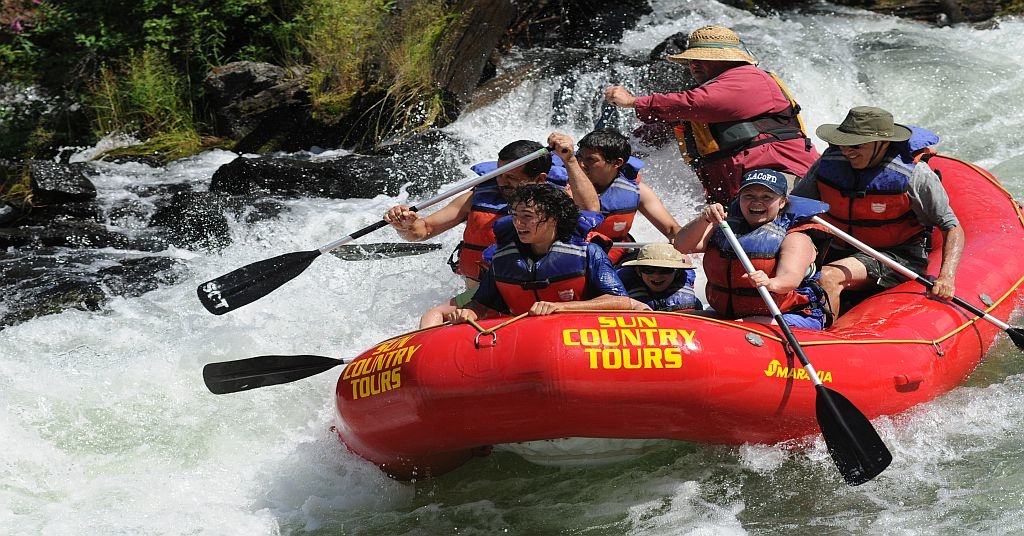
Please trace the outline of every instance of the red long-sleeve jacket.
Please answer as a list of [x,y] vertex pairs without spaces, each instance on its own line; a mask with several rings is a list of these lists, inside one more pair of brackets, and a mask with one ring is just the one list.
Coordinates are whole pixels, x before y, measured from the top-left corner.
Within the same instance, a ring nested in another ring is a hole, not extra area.
[[[752,65],[742,65],[728,70],[697,88],[676,93],[659,94],[637,97],[635,107],[636,116],[645,123],[658,122],[674,123],[691,122],[719,123],[752,119],[763,114],[785,112],[791,104],[779,85],[770,74]],[[802,177],[820,155],[806,139],[796,138],[757,145],[734,155],[705,162],[696,171],[704,187],[708,201],[727,204],[737,193],[740,180],[746,171],[758,168],[771,168]]]

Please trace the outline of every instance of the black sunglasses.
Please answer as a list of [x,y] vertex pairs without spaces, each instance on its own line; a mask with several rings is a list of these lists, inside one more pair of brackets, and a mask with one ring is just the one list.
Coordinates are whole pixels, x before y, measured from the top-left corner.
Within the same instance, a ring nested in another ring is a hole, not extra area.
[[673,273],[677,269],[672,268],[649,266],[639,266],[638,269],[643,274],[649,275],[656,274],[669,274]]

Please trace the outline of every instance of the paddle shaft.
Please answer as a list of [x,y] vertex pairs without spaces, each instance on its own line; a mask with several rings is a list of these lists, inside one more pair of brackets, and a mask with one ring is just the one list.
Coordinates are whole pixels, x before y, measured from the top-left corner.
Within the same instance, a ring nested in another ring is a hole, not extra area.
[[[824,386],[795,336],[783,317],[781,311],[764,285],[758,285],[758,291],[793,351],[797,356],[816,390],[817,420],[835,463],[849,485],[858,485],[869,480],[881,472],[891,461],[891,455],[866,416],[842,395]],[[722,221],[719,225],[747,273],[751,274],[756,270],[727,222]]]
[[[782,317],[782,313],[764,285],[756,287],[758,292],[781,329],[813,383],[817,386],[822,385],[821,381],[812,365],[807,358],[795,337]],[[726,222],[721,222],[719,226],[729,241],[735,253],[749,275],[756,270],[732,230]]]
[[[427,208],[450,197],[483,183],[491,179],[543,156],[549,152],[548,148],[543,148],[510,162],[474,179],[466,181],[429,199],[423,200],[409,208],[414,212]],[[389,225],[384,219],[354,232],[347,236],[320,247],[319,251],[323,254],[376,230]]]
[[[874,258],[907,278],[915,281],[929,289],[933,287],[934,283],[900,264],[889,257],[855,238],[819,216],[813,216],[812,221],[826,228],[836,236],[863,252]],[[987,313],[983,310],[954,295],[950,301],[959,306],[1005,330],[1013,329],[1012,327]]]
[[[210,312],[217,315],[225,314],[265,296],[299,275],[317,258],[379,228],[389,225],[384,219],[318,249],[283,254],[273,258],[255,262],[201,284],[197,288],[197,295],[202,305]],[[547,154],[549,149],[543,148],[502,166],[473,180],[467,181],[432,198],[422,201],[410,210],[415,211],[431,206],[446,198],[466,190]]]

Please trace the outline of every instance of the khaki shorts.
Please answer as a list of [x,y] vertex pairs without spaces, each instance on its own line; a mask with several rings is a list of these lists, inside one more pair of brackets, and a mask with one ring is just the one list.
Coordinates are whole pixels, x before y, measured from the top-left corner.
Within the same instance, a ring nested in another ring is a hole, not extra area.
[[[877,285],[883,289],[888,289],[908,280],[897,272],[871,256],[857,250],[849,250],[833,246],[828,253],[825,263],[842,258],[853,257],[866,267],[869,279],[874,280]],[[912,245],[905,245],[884,249],[877,250],[886,255],[899,264],[918,274],[923,274],[927,271],[928,263],[927,253],[923,243]]]

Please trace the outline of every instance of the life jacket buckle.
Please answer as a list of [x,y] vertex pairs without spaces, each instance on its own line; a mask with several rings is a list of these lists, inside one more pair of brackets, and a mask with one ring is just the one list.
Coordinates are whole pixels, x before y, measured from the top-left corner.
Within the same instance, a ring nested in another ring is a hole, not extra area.
[[452,252],[447,262],[453,273],[459,274],[459,267],[460,257],[459,253],[463,246],[463,242],[460,242]]
[[543,280],[523,282],[518,285],[524,290],[540,290],[545,289],[550,286],[550,281],[547,279]]

